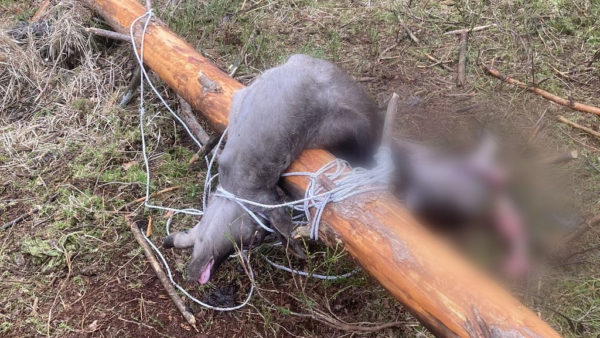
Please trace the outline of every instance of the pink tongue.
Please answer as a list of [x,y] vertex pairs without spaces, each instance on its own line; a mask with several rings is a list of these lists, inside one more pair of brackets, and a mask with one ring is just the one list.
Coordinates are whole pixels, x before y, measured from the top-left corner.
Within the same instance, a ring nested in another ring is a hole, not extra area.
[[198,280],[199,283],[202,284],[206,284],[210,278],[211,270],[212,267],[214,263],[214,260],[211,259],[206,266]]

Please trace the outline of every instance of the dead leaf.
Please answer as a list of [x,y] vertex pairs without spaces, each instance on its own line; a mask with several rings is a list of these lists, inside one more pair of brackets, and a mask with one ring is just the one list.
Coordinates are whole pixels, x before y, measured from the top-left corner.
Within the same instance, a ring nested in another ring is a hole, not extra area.
[[151,237],[151,236],[153,232],[153,220],[151,216],[149,216],[148,223],[146,231],[146,237]]

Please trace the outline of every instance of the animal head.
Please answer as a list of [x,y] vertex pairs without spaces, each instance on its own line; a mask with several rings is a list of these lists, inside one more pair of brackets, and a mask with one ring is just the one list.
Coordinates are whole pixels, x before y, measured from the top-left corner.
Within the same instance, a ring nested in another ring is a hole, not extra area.
[[167,237],[163,243],[163,247],[187,248],[193,247],[192,255],[187,266],[187,276],[189,280],[197,281],[201,284],[206,284],[225,260],[238,248],[246,248],[252,245],[255,240],[262,241],[264,233],[244,210],[236,203],[227,199],[215,196],[211,198],[200,222],[192,229],[188,231],[178,232]]

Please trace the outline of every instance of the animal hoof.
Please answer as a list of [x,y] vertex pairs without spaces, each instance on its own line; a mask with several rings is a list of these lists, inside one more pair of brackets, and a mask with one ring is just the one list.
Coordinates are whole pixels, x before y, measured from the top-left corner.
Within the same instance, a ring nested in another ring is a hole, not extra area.
[[291,254],[302,260],[306,260],[307,258],[305,251],[301,243],[301,241],[293,240],[289,242],[289,250]]
[[162,243],[163,248],[173,248],[174,246],[174,238],[171,234],[164,239],[163,244]]

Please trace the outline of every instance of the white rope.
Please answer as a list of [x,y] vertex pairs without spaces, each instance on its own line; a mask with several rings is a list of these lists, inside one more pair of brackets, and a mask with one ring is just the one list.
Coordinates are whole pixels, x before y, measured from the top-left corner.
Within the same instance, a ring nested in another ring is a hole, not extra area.
[[[307,176],[310,180],[303,199],[273,205],[263,204],[237,197],[223,188],[219,184],[214,195],[234,201],[252,217],[254,221],[266,231],[271,232],[275,231],[263,223],[264,215],[251,211],[247,205],[268,209],[284,207],[289,207],[302,212],[308,221],[297,220],[301,215],[293,217],[295,225],[310,223],[310,238],[318,240],[318,228],[324,208],[330,202],[338,202],[355,195],[367,192],[386,189],[388,185],[388,180],[393,169],[388,149],[382,147],[376,155],[377,164],[375,168],[367,170],[363,168],[351,168],[347,162],[339,159],[332,161],[321,168],[316,172],[295,172],[283,174],[282,176]],[[172,217],[180,213],[196,216],[203,216],[209,194],[212,190],[212,182],[219,174],[212,174],[212,168],[226,133],[227,128],[223,133],[210,159],[206,155],[207,171],[203,192],[203,210],[192,208],[178,209],[150,204],[150,167],[146,149],[145,130],[145,113],[144,86],[146,82],[162,104],[177,121],[181,124],[187,133],[198,146],[202,147],[201,143],[197,140],[182,119],[173,111],[152,82],[143,64],[144,46],[147,28],[154,14],[151,9],[131,22],[129,29],[130,37],[136,59],[141,70],[139,114],[139,118],[142,146],[142,155],[144,160],[146,179],[146,184],[144,206],[148,208],[173,212],[166,222],[166,232],[169,236]],[[247,265],[251,286],[246,299],[238,305],[231,307],[218,307],[207,304],[197,299],[176,283],[168,264],[160,251],[148,237],[142,235],[160,259],[166,270],[171,283],[186,296],[193,301],[206,308],[219,311],[232,311],[244,307],[251,299],[254,289],[254,274],[247,256],[240,252],[240,260]],[[266,261],[274,267],[292,273],[304,276],[327,280],[334,280],[348,277],[357,272],[359,268],[345,274],[337,276],[328,276],[300,271],[275,263],[263,256]],[[139,54],[136,45],[134,34],[134,25],[144,18]],[[321,175],[336,185],[333,189],[327,190],[318,182]],[[315,208],[315,214],[311,215],[310,208]]]
[[[173,215],[181,213],[192,215],[203,215],[203,211],[193,208],[178,209],[154,205],[149,202],[150,190],[150,171],[149,160],[146,151],[145,133],[144,130],[145,120],[144,85],[146,80],[152,90],[171,114],[184,128],[188,134],[200,148],[203,145],[197,140],[183,121],[170,107],[152,83],[143,65],[144,45],[147,28],[154,13],[150,10],[134,20],[130,26],[130,36],[137,62],[141,70],[139,116],[140,128],[142,144],[142,155],[144,159],[146,178],[146,187],[144,205],[150,209],[155,209],[174,212],[173,214],[167,221],[167,234],[169,234],[169,228]],[[171,284],[192,301],[206,308],[218,311],[232,311],[237,310],[247,305],[253,295],[254,289],[254,274],[248,259],[243,257],[243,253],[239,253],[243,265],[245,260],[248,268],[250,283],[250,289],[244,301],[236,306],[230,307],[219,307],[208,304],[201,301],[190,294],[174,280],[171,270],[163,255],[153,242],[142,232],[144,238],[159,258],[164,266]],[[205,156],[208,166],[207,175],[203,195],[203,207],[206,208],[205,202],[207,194],[210,190],[211,182],[217,175],[211,176],[210,172],[215,158],[216,150],[209,162]],[[140,45],[140,52],[138,53],[135,41],[133,29],[136,23],[145,17],[146,19],[144,23]]]
[[[321,217],[325,207],[330,202],[339,202],[355,195],[373,191],[386,190],[389,185],[389,179],[394,170],[389,148],[381,146],[375,156],[376,165],[373,169],[351,168],[347,161],[336,159],[325,165],[315,172],[296,172],[286,173],[281,176],[306,176],[310,179],[303,199],[277,204],[265,204],[241,198],[236,196],[219,185],[214,196],[222,197],[236,202],[253,217],[253,213],[243,205],[250,205],[266,209],[272,209],[284,207],[289,207],[299,211],[303,211],[310,225],[310,239],[318,240],[318,233]],[[318,182],[322,175],[336,186],[328,191]],[[311,213],[311,208],[315,208],[314,216]],[[267,227],[259,222],[260,227]]]

